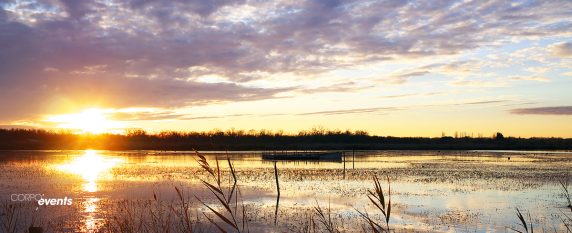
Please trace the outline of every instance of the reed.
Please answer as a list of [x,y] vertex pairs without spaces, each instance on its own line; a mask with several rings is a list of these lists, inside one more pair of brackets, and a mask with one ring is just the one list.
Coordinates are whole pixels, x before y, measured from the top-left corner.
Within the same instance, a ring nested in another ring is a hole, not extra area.
[[328,202],[328,207],[325,212],[320,206],[318,202],[316,200],[316,205],[314,208],[315,212],[317,216],[317,220],[322,224],[325,229],[326,232],[331,233],[339,233],[340,231],[337,226],[335,222],[332,218],[332,217],[330,205]]
[[233,179],[233,183],[226,192],[224,188],[223,189],[221,170],[218,159],[216,159],[216,168],[213,168],[208,162],[205,157],[196,151],[195,151],[200,167],[207,172],[214,182],[210,182],[201,179],[201,181],[208,189],[216,199],[222,208],[222,210],[217,210],[199,198],[195,196],[197,200],[214,214],[219,221],[218,222],[212,217],[204,213],[203,214],[209,222],[215,226],[220,232],[226,233],[228,227],[239,233],[244,232],[249,232],[247,209],[241,197],[239,206],[239,196],[241,196],[240,190],[237,185],[237,180],[234,168],[228,157],[227,159],[228,165]]
[[156,199],[153,201],[147,201],[143,203],[127,201],[118,202],[117,212],[113,214],[109,221],[105,227],[108,232],[137,233],[141,232],[144,233],[162,233],[175,232],[174,227],[173,220],[175,217],[173,210],[168,205]]
[[561,187],[562,191],[562,193],[567,202],[567,206],[572,212],[572,208],[571,195],[568,188],[569,186],[569,179],[563,179],[558,181]]
[[192,204],[189,198],[185,198],[184,193],[177,187],[174,188],[179,198],[178,200],[167,202],[160,200],[153,191],[153,200],[141,201],[121,201],[117,203],[104,227],[107,232],[136,233],[163,233],[172,232],[191,233],[202,232],[202,228],[198,226],[201,222],[197,214],[192,212]]
[[0,232],[13,233],[26,232],[30,231],[33,232],[48,230],[45,223],[42,219],[38,219],[38,212],[33,204],[28,203],[16,202],[11,202],[6,200],[0,204]]
[[316,233],[317,231],[316,223],[314,219],[314,214],[315,213],[311,212],[307,214],[307,218],[304,219],[306,220],[302,222],[297,230],[292,230],[292,232],[303,233]]
[[391,214],[391,189],[389,177],[387,177],[388,184],[387,197],[387,203],[386,201],[386,197],[379,181],[378,177],[375,174],[373,178],[374,184],[374,190],[368,190],[368,194],[367,196],[371,203],[380,211],[383,216],[383,220],[385,224],[379,223],[368,214],[367,211],[362,212],[356,209],[356,210],[362,219],[365,220],[369,227],[369,230],[363,229],[365,233],[366,232],[373,232],[377,233],[390,231],[389,222]]
[[137,221],[143,219],[142,216],[137,217],[135,214],[135,208],[133,208],[132,202],[125,201],[118,203],[118,213],[114,215],[111,219],[107,224],[106,228],[107,228],[109,232],[123,232],[127,233],[144,232],[143,230],[144,224],[143,226],[144,221]]
[[[560,187],[562,192],[562,194],[567,203],[566,207],[570,209],[571,213],[572,211],[571,195],[568,188],[569,186],[569,178],[565,179],[559,180]],[[565,213],[561,210],[562,215],[559,218],[563,224],[565,229],[567,233],[572,233],[572,217]]]
[[[572,233],[572,217],[564,213],[563,212],[561,217],[560,215],[559,217],[563,224],[566,229],[566,233]],[[562,217],[563,216],[565,217]]]
[[[175,208],[174,205],[169,206],[178,218],[180,227],[179,232],[190,233],[197,232],[198,230],[196,225],[200,222],[198,216],[194,217],[191,212],[191,208],[192,204],[189,199],[185,198],[183,192],[179,188],[175,186],[176,191],[180,202],[179,208]],[[156,196],[154,195],[154,196],[156,200]]]
[[19,208],[14,204],[8,204],[8,201],[4,201],[2,205],[0,216],[2,224],[1,223],[2,228],[2,232],[11,233],[19,232],[18,231],[18,227],[20,223]]
[[[509,228],[512,230],[516,232],[523,233],[534,233],[534,228],[533,228],[531,216],[529,212],[528,213],[527,212],[529,225],[527,223],[526,219],[518,208],[516,208],[517,214],[517,216],[520,221],[520,223],[517,223],[525,230],[519,230],[515,228]],[[530,230],[529,228],[530,226]]]

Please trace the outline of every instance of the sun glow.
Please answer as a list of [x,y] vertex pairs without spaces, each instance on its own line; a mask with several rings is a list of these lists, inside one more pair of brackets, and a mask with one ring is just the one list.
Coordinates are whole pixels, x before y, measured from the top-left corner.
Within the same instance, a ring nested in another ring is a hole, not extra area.
[[71,114],[57,115],[49,117],[46,121],[52,122],[57,124],[56,128],[70,129],[77,130],[81,133],[89,133],[96,134],[116,131],[122,127],[121,123],[107,119],[105,110],[95,108],[91,108],[76,114]]
[[97,151],[91,150],[86,150],[84,155],[76,158],[70,162],[65,164],[57,165],[56,167],[58,170],[78,175],[82,177],[85,182],[83,185],[83,190],[87,192],[95,192],[98,190],[97,186],[97,182],[101,177],[105,175],[115,166],[123,162],[121,159],[115,158],[107,158],[98,154]]

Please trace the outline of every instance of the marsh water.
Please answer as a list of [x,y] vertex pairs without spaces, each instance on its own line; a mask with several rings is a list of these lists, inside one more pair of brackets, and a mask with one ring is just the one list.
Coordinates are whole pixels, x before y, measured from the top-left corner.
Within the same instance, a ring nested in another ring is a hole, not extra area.
[[[554,151],[346,151],[343,161],[280,161],[276,162],[281,194],[276,215],[277,192],[273,162],[262,160],[260,151],[243,152],[201,152],[214,167],[218,159],[225,182],[230,181],[227,157],[234,166],[242,200],[247,206],[251,232],[295,232],[317,206],[329,209],[339,229],[348,232],[359,231],[365,223],[355,210],[366,211],[375,217],[380,217],[367,198],[367,191],[373,188],[373,175],[379,177],[383,188],[387,191],[388,179],[391,185],[392,212],[389,226],[396,231],[435,232],[503,232],[517,225],[516,208],[530,214],[533,225],[537,228],[564,230],[560,217],[565,213],[570,213],[559,182],[572,176],[572,152]],[[6,221],[9,205],[19,206],[19,227],[26,227],[30,224],[44,226],[47,232],[101,232],[106,230],[119,202],[144,203],[150,201],[174,202],[179,198],[175,186],[194,204],[194,211],[199,217],[210,212],[197,199],[216,206],[216,201],[200,181],[208,179],[200,167],[195,152],[134,151],[0,151],[0,199],[3,204],[2,221]],[[72,199],[71,205],[38,205],[35,195],[31,201],[13,194],[40,194],[42,198]]]

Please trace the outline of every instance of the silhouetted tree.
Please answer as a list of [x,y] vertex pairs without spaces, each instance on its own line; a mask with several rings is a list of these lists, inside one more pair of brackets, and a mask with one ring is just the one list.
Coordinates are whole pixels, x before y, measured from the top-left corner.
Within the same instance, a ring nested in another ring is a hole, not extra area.
[[353,131],[329,130],[322,128],[315,128],[308,131],[301,131],[296,134],[287,134],[282,131],[260,130],[251,130],[247,131],[231,129],[226,131],[217,130],[197,132],[189,131],[184,132],[168,131],[152,134],[140,129],[130,129],[124,135],[108,134],[74,134],[69,131],[57,131],[21,129],[0,129],[0,149],[110,149],[114,150],[137,149],[172,150],[243,150],[326,149],[345,150],[376,149],[572,149],[572,139],[552,138],[523,138],[505,137],[499,132],[494,134],[492,138],[480,138],[465,137],[455,138],[448,136],[433,138],[411,137],[398,137],[369,135],[367,131],[359,130]]

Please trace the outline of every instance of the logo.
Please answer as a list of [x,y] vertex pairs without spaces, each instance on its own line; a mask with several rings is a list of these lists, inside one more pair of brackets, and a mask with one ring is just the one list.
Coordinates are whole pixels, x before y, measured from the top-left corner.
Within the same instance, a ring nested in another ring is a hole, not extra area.
[[72,199],[67,197],[63,197],[65,198],[55,198],[45,199],[43,198],[38,201],[38,205],[42,206],[43,205],[47,206],[60,205],[72,205]]
[[72,205],[72,198],[68,198],[67,196],[63,198],[46,198],[45,199],[44,194],[26,194],[23,193],[19,194],[11,194],[10,196],[10,200],[14,202],[27,202],[32,201],[37,203],[38,205],[43,206],[58,206],[65,205],[69,206]]
[[11,194],[10,199],[15,202],[16,201],[20,202],[29,201],[38,201],[42,199],[44,195],[42,194]]

